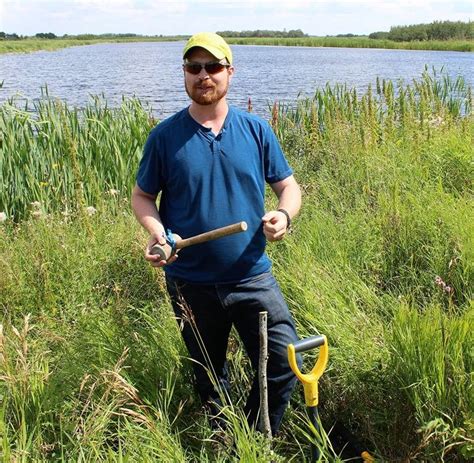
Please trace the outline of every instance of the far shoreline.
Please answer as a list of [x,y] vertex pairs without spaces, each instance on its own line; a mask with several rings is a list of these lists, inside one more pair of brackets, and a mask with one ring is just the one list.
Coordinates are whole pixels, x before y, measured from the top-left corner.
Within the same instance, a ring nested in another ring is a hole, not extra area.
[[[313,37],[291,38],[273,38],[256,37],[252,38],[224,38],[231,45],[293,46],[325,48],[364,48],[398,50],[450,51],[463,52],[474,52],[474,41],[464,40],[397,42],[389,40],[370,39],[366,37]],[[169,42],[186,40],[186,37],[145,37],[110,39],[39,39],[5,40],[0,41],[0,54],[15,53],[29,53],[37,51],[53,51],[69,47],[108,43],[153,42]]]

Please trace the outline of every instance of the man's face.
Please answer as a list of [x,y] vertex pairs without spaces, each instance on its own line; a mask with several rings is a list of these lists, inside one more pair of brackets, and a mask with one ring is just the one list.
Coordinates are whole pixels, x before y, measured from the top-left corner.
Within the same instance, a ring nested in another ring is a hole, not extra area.
[[[198,74],[194,75],[184,69],[185,85],[186,91],[190,98],[196,103],[200,105],[210,105],[216,103],[226,96],[231,78],[235,69],[230,66],[217,73],[213,74],[208,73],[204,68]],[[199,63],[203,64],[218,61],[213,55],[201,48],[195,48],[190,52],[186,58],[188,62]]]

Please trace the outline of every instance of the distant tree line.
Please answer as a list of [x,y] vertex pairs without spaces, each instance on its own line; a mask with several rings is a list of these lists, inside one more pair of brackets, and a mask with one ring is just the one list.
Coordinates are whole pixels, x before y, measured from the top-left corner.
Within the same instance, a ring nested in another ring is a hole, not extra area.
[[[347,38],[360,37],[364,37],[364,35],[359,35],[351,33],[348,33],[344,34],[338,34],[334,37],[343,37]],[[333,37],[335,36],[327,35],[327,37]]]
[[[20,40],[27,39],[30,37],[26,36],[22,36],[15,33],[10,33],[0,32],[0,40]],[[47,39],[54,39],[58,38],[54,33],[50,32],[46,33],[39,33],[35,34],[34,38]]]
[[104,39],[123,38],[132,38],[139,37],[139,34],[129,33],[122,33],[118,34],[114,33],[106,33],[102,34],[88,34],[68,35],[66,34],[62,36],[62,38],[84,40]]
[[272,30],[260,30],[234,31],[221,31],[215,32],[219,35],[225,37],[235,37],[239,38],[252,37],[267,37],[290,38],[296,37],[294,38],[305,37],[309,35],[303,33],[301,29],[285,31],[287,30],[280,31]]
[[[369,39],[384,39],[401,42],[436,40],[474,40],[474,23],[471,21],[466,22],[458,21],[435,21],[428,24],[420,24],[404,26],[395,26],[391,27],[389,32],[382,31],[374,32],[369,35]],[[244,37],[287,38],[299,38],[309,36],[300,29],[279,31],[277,30],[262,30],[233,31],[218,31],[217,34],[225,37],[246,38]],[[145,37],[159,37],[163,39],[164,35],[147,36],[131,33],[124,33],[86,34],[57,36],[51,32],[45,33],[37,33],[34,37],[40,39],[71,39],[84,40]],[[31,38],[13,33],[0,32],[0,40],[19,40]],[[334,37],[360,37],[360,35],[348,33],[346,34],[339,34]],[[187,38],[189,36],[174,36],[177,37]]]
[[[29,38],[28,36],[22,36],[15,33],[10,33],[0,32],[0,40],[21,40]],[[34,38],[47,39],[54,39],[59,38],[53,33],[50,32],[46,33],[39,33],[35,34]]]
[[15,33],[10,33],[0,32],[0,40],[19,40],[23,38],[25,38],[21,36],[19,36]]
[[[44,39],[71,39],[84,40],[105,39],[122,38],[126,38],[143,37],[139,35],[132,33],[124,33],[116,34],[112,33],[98,34],[88,34],[70,35],[66,34],[59,36],[51,32],[45,33],[36,33],[33,38]],[[28,36],[22,36],[15,33],[10,34],[4,32],[0,32],[0,40],[19,40],[31,38]],[[159,37],[163,37],[161,34]]]
[[56,39],[57,37],[54,33],[50,32],[48,33],[39,33],[35,34],[36,39],[37,38],[44,39]]
[[370,34],[368,38],[375,39],[386,39],[399,42],[403,41],[407,42],[414,41],[439,40],[448,40],[452,39],[465,40],[470,40],[474,39],[474,23],[470,21],[466,22],[458,21],[434,21],[433,23],[425,24],[420,24],[405,26],[392,26],[389,32],[375,32]]

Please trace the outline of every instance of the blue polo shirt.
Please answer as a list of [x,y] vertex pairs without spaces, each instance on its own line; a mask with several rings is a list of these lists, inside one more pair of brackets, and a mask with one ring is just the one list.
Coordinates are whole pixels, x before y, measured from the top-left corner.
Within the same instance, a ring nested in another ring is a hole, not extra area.
[[191,282],[206,284],[237,282],[270,270],[271,263],[265,253],[265,240],[261,218],[265,213],[264,201],[265,183],[274,183],[289,177],[292,173],[273,131],[267,122],[255,115],[230,107],[221,131],[217,136],[209,129],[202,126],[191,117],[187,108],[158,124],[151,132],[147,140],[137,176],[137,184],[144,192],[155,195],[161,192],[159,212],[165,227],[184,238],[242,221],[247,221],[248,231],[182,249],[177,260],[164,268],[169,276]]

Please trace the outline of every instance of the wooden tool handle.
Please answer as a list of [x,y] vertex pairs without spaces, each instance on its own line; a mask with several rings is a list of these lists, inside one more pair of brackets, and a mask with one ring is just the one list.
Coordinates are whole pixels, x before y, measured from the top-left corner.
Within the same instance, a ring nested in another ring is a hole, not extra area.
[[244,231],[248,230],[247,229],[247,223],[243,221],[231,225],[209,231],[189,238],[180,240],[176,244],[176,249],[181,249],[193,245],[198,244]]

